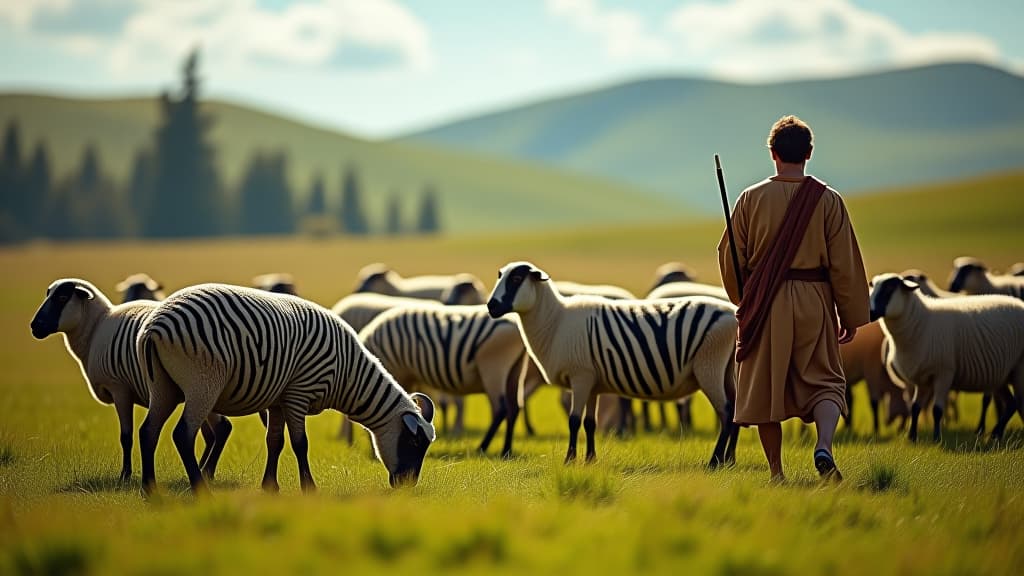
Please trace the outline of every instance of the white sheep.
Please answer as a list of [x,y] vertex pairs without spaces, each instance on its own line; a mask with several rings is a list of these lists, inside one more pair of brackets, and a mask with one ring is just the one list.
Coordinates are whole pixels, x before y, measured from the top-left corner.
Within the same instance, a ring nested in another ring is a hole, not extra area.
[[676,282],[694,282],[698,279],[696,273],[690,268],[684,264],[679,262],[668,262],[658,267],[655,272],[655,279],[654,283],[649,291],[665,284]]
[[623,288],[612,285],[605,285],[585,284],[569,281],[557,281],[553,283],[558,292],[563,296],[568,297],[580,295],[592,296],[596,296],[613,300],[632,300],[636,299],[635,295]]
[[962,257],[955,260],[949,291],[954,292],[962,292],[966,294],[1003,294],[1024,300],[1024,277],[1013,275],[998,275],[990,273],[984,264],[975,258]]
[[517,325],[513,320],[491,318],[485,306],[443,306],[424,303],[418,306],[399,306],[384,312],[362,329],[358,336],[369,351],[378,357],[383,365],[408,392],[424,386],[457,396],[479,393],[486,394],[490,402],[492,420],[478,449],[485,453],[502,420],[507,420],[505,443],[501,453],[503,457],[511,457],[513,430],[523,399],[544,382],[541,373],[529,359]]
[[116,285],[116,290],[122,294],[122,303],[140,300],[152,300],[159,301],[165,298],[162,285],[151,277],[144,273],[136,273],[128,277]]
[[298,294],[292,275],[285,273],[269,273],[256,276],[252,279],[253,287],[266,291],[274,293],[296,295]]
[[735,337],[738,325],[733,304],[702,297],[654,301],[614,300],[589,296],[562,297],[544,271],[527,262],[514,262],[503,267],[488,302],[488,311],[496,318],[515,312],[519,315],[521,330],[530,354],[549,383],[573,390],[573,404],[569,422],[569,445],[565,462],[575,460],[577,435],[586,406],[583,423],[587,438],[587,460],[595,458],[594,440],[597,394],[610,393],[649,400],[671,400],[703,390],[718,414],[722,427],[711,461],[712,467],[733,461],[736,436],[733,425]]
[[[933,394],[934,440],[940,440],[943,410],[950,390],[995,393],[1009,402],[1013,399],[1005,384],[1011,383],[1016,393],[1018,410],[1024,414],[1024,303],[1011,297],[999,295],[931,299],[921,293],[918,284],[894,274],[883,274],[873,278],[870,302],[872,319],[879,319],[890,343],[886,365],[894,381],[926,389]],[[993,437],[1000,438],[1014,410],[1005,410],[993,431]],[[911,438],[916,439],[920,403],[915,400],[911,416]]]
[[284,427],[288,428],[303,490],[316,489],[309,466],[305,418],[329,408],[341,411],[370,430],[376,454],[388,470],[390,485],[417,481],[426,451],[434,437],[432,400],[422,394],[407,395],[375,357],[368,352],[350,327],[324,307],[294,296],[220,284],[205,284],[178,290],[149,314],[137,336],[142,372],[150,389],[150,410],[140,430],[143,489],[149,492],[155,487],[154,456],[161,429],[177,404],[185,402],[181,418],[172,436],[194,492],[206,487],[193,453],[197,427],[211,411],[239,416],[269,410],[270,416],[267,434],[268,457],[263,480],[264,489],[277,490],[277,463],[284,444]]
[[[365,267],[359,272],[355,293],[369,292],[387,295],[442,301],[456,285],[468,283],[482,288],[480,281],[474,276],[470,274],[438,275],[427,275],[404,278],[396,272],[383,264],[372,264]],[[470,302],[460,301],[460,303],[470,304]]]
[[[131,459],[134,405],[149,407],[149,391],[140,371],[136,351],[136,339],[140,326],[158,304],[147,299],[115,305],[91,283],[81,279],[70,278],[55,281],[47,288],[46,297],[31,321],[31,329],[34,337],[41,340],[55,333],[63,333],[67,350],[77,362],[94,398],[102,404],[113,404],[119,419],[122,454],[121,481],[131,478]],[[214,476],[219,458],[232,428],[228,419],[212,413],[203,426],[203,434],[207,444],[201,460],[202,473],[210,479]]]

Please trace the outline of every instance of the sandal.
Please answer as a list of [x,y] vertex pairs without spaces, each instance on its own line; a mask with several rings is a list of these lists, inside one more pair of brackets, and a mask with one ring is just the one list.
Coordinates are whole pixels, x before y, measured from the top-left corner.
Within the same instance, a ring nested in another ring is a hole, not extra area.
[[825,480],[832,480],[839,482],[844,479],[838,469],[832,456],[826,449],[819,449],[814,454],[814,464],[821,478]]

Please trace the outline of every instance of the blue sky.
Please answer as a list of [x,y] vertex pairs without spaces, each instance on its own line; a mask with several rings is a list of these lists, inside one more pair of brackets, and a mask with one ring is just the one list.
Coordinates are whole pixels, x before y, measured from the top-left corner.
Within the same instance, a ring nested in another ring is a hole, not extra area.
[[615,0],[313,0],[0,0],[0,90],[35,90],[86,95],[154,94],[175,82],[180,61],[192,46],[202,46],[206,95],[251,103],[309,121],[373,137],[381,137],[516,103],[650,75],[700,75],[749,82],[838,75],[945,60],[985,61],[1020,73],[1024,70],[1024,35],[1019,32],[1024,10],[1019,1],[988,0],[971,9],[961,0],[655,0],[630,2]]

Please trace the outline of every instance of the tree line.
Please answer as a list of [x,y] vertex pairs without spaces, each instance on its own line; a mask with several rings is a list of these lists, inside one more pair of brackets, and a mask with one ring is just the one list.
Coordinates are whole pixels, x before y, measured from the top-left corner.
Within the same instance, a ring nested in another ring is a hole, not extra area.
[[150,147],[136,152],[128,181],[119,185],[104,173],[98,148],[87,144],[75,173],[57,182],[54,177],[46,143],[36,143],[30,154],[25,156],[19,127],[13,119],[6,127],[0,152],[0,242],[10,242],[33,238],[65,239],[134,237],[157,238],[205,237],[232,234],[255,235],[284,235],[302,232],[327,235],[336,231],[350,235],[419,233],[430,234],[441,232],[437,191],[427,183],[418,201],[414,223],[403,218],[401,201],[394,191],[387,200],[384,222],[371,224],[364,205],[364,194],[357,166],[344,164],[339,208],[333,212],[328,209],[326,186],[322,175],[316,175],[304,206],[296,206],[287,176],[288,158],[283,151],[258,151],[251,157],[233,196],[229,198],[216,166],[216,150],[210,143],[209,133],[216,120],[199,109],[198,53],[194,52],[185,61],[182,86],[175,94],[164,92],[159,98],[160,118]]

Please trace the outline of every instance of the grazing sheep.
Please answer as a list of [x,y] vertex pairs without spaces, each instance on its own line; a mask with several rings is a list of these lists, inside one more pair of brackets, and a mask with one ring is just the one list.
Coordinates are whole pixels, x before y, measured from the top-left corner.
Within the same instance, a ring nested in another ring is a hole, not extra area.
[[735,336],[737,328],[734,305],[713,299],[698,297],[684,299],[649,301],[617,301],[591,296],[562,297],[542,270],[527,262],[512,262],[501,269],[498,282],[488,301],[488,311],[494,319],[513,312],[520,316],[520,327],[530,355],[542,371],[546,381],[573,390],[573,404],[569,421],[569,444],[565,462],[576,458],[576,441],[585,405],[586,413],[583,423],[587,438],[587,460],[595,458],[594,440],[597,394],[612,393],[641,399],[666,400],[681,398],[702,389],[719,415],[722,429],[709,465],[716,466],[733,461],[736,436],[733,425]]
[[252,280],[253,287],[272,293],[298,295],[294,281],[291,275],[286,273],[269,273],[254,277]]
[[[438,301],[390,296],[374,293],[355,293],[342,298],[332,307],[332,311],[353,328],[357,333],[361,331],[377,317],[388,310],[401,307],[415,307],[425,305],[441,306]],[[443,433],[448,433],[448,406],[453,403],[457,409],[453,431],[454,435],[461,435],[463,428],[463,417],[464,403],[461,397],[452,398],[445,394],[438,394],[438,403],[441,409]],[[339,435],[351,445],[353,441],[352,426],[346,418],[342,423]],[[474,299],[472,292],[461,289],[457,289],[448,296],[465,298],[471,301]]]
[[669,262],[657,267],[655,274],[655,282],[649,291],[669,283],[680,282],[695,282],[697,277],[695,273],[687,265],[677,262]]
[[1013,275],[997,275],[989,273],[985,265],[977,259],[962,256],[954,261],[954,269],[950,283],[949,291],[975,295],[988,294],[1004,294],[1024,301],[1024,277]]
[[[894,274],[883,274],[873,278],[870,302],[872,319],[882,319],[882,326],[890,343],[885,365],[894,381],[904,382],[917,388],[928,388],[933,393],[934,439],[940,440],[943,410],[950,390],[997,393],[1005,399],[1009,392],[1005,385],[1011,382],[1017,395],[1017,408],[1024,415],[1024,303],[1010,297],[998,295],[936,299],[921,295],[918,284]],[[993,431],[993,437],[1000,438],[1014,411],[1006,409]],[[916,439],[920,403],[915,400],[911,415],[911,439]]]
[[425,304],[418,306],[406,306],[394,308],[381,314],[358,334],[369,352],[378,357],[384,367],[409,391],[423,385],[442,392],[459,396],[476,393],[485,393],[490,401],[492,421],[479,446],[479,451],[485,452],[502,421],[508,419],[502,457],[511,457],[514,425],[519,411],[520,398],[527,396],[544,381],[538,369],[529,370],[530,363],[517,325],[514,321],[491,318],[485,306],[443,306]]
[[[964,296],[960,293],[947,291],[939,287],[925,274],[921,270],[912,269],[904,271],[900,276],[905,279],[918,283],[920,291],[927,296],[935,298],[946,298]],[[986,428],[987,412],[993,398],[991,394],[983,393],[981,415],[976,430],[979,435],[984,434]],[[955,392],[951,392],[951,400],[949,404],[952,419],[957,420],[959,412],[956,402]],[[998,416],[1005,407],[997,397],[995,408]],[[921,405],[927,407],[927,401]]]
[[724,288],[717,286],[695,282],[670,282],[662,285],[652,290],[646,297],[647,300],[696,296],[704,296],[714,298],[728,302],[729,300],[728,295]]
[[144,273],[138,273],[130,276],[116,285],[116,290],[122,294],[122,303],[140,300],[152,300],[159,301],[165,298],[162,285]]
[[369,292],[393,296],[397,296],[441,301],[456,285],[468,283],[482,288],[480,281],[470,274],[440,275],[427,275],[404,278],[383,264],[372,264],[363,268],[359,273],[355,293]]
[[849,421],[853,419],[852,402],[849,396],[852,386],[863,380],[868,388],[873,420],[873,428],[875,435],[879,435],[880,425],[879,404],[888,395],[890,399],[889,423],[898,415],[893,413],[893,399],[898,396],[902,399],[902,389],[894,384],[885,368],[883,352],[885,337],[882,328],[878,322],[873,322],[859,328],[852,342],[840,345],[842,364],[847,383],[848,405],[850,409]]
[[556,281],[554,284],[557,291],[563,296],[567,297],[579,295],[596,296],[613,300],[633,300],[637,298],[632,293],[625,289],[617,286],[609,285],[600,285],[584,284],[568,281]]
[[423,394],[408,395],[361,343],[354,331],[329,310],[301,298],[224,284],[206,284],[182,289],[157,306],[143,324],[137,343],[151,395],[149,413],[140,430],[144,489],[148,492],[155,488],[154,455],[162,427],[178,403],[184,402],[184,410],[172,436],[194,492],[206,487],[197,467],[193,450],[198,425],[212,411],[233,416],[270,410],[267,438],[268,457],[263,480],[264,489],[277,491],[277,467],[287,424],[303,490],[316,489],[309,466],[305,418],[329,408],[341,411],[370,430],[376,454],[388,470],[390,485],[417,481],[427,448],[435,438],[432,401]]
[[[46,297],[31,321],[31,329],[34,337],[41,340],[55,333],[63,333],[67,350],[77,362],[93,396],[100,403],[114,405],[120,423],[120,442],[122,449],[122,466],[119,478],[123,481],[131,477],[131,455],[134,405],[148,407],[150,394],[140,371],[136,351],[136,339],[140,326],[156,306],[155,302],[144,300],[115,305],[97,288],[85,280],[69,278],[55,281],[46,289]],[[212,414],[203,424],[203,433],[207,444],[201,461],[203,474],[212,478],[224,446],[231,431],[230,421],[216,414]]]

